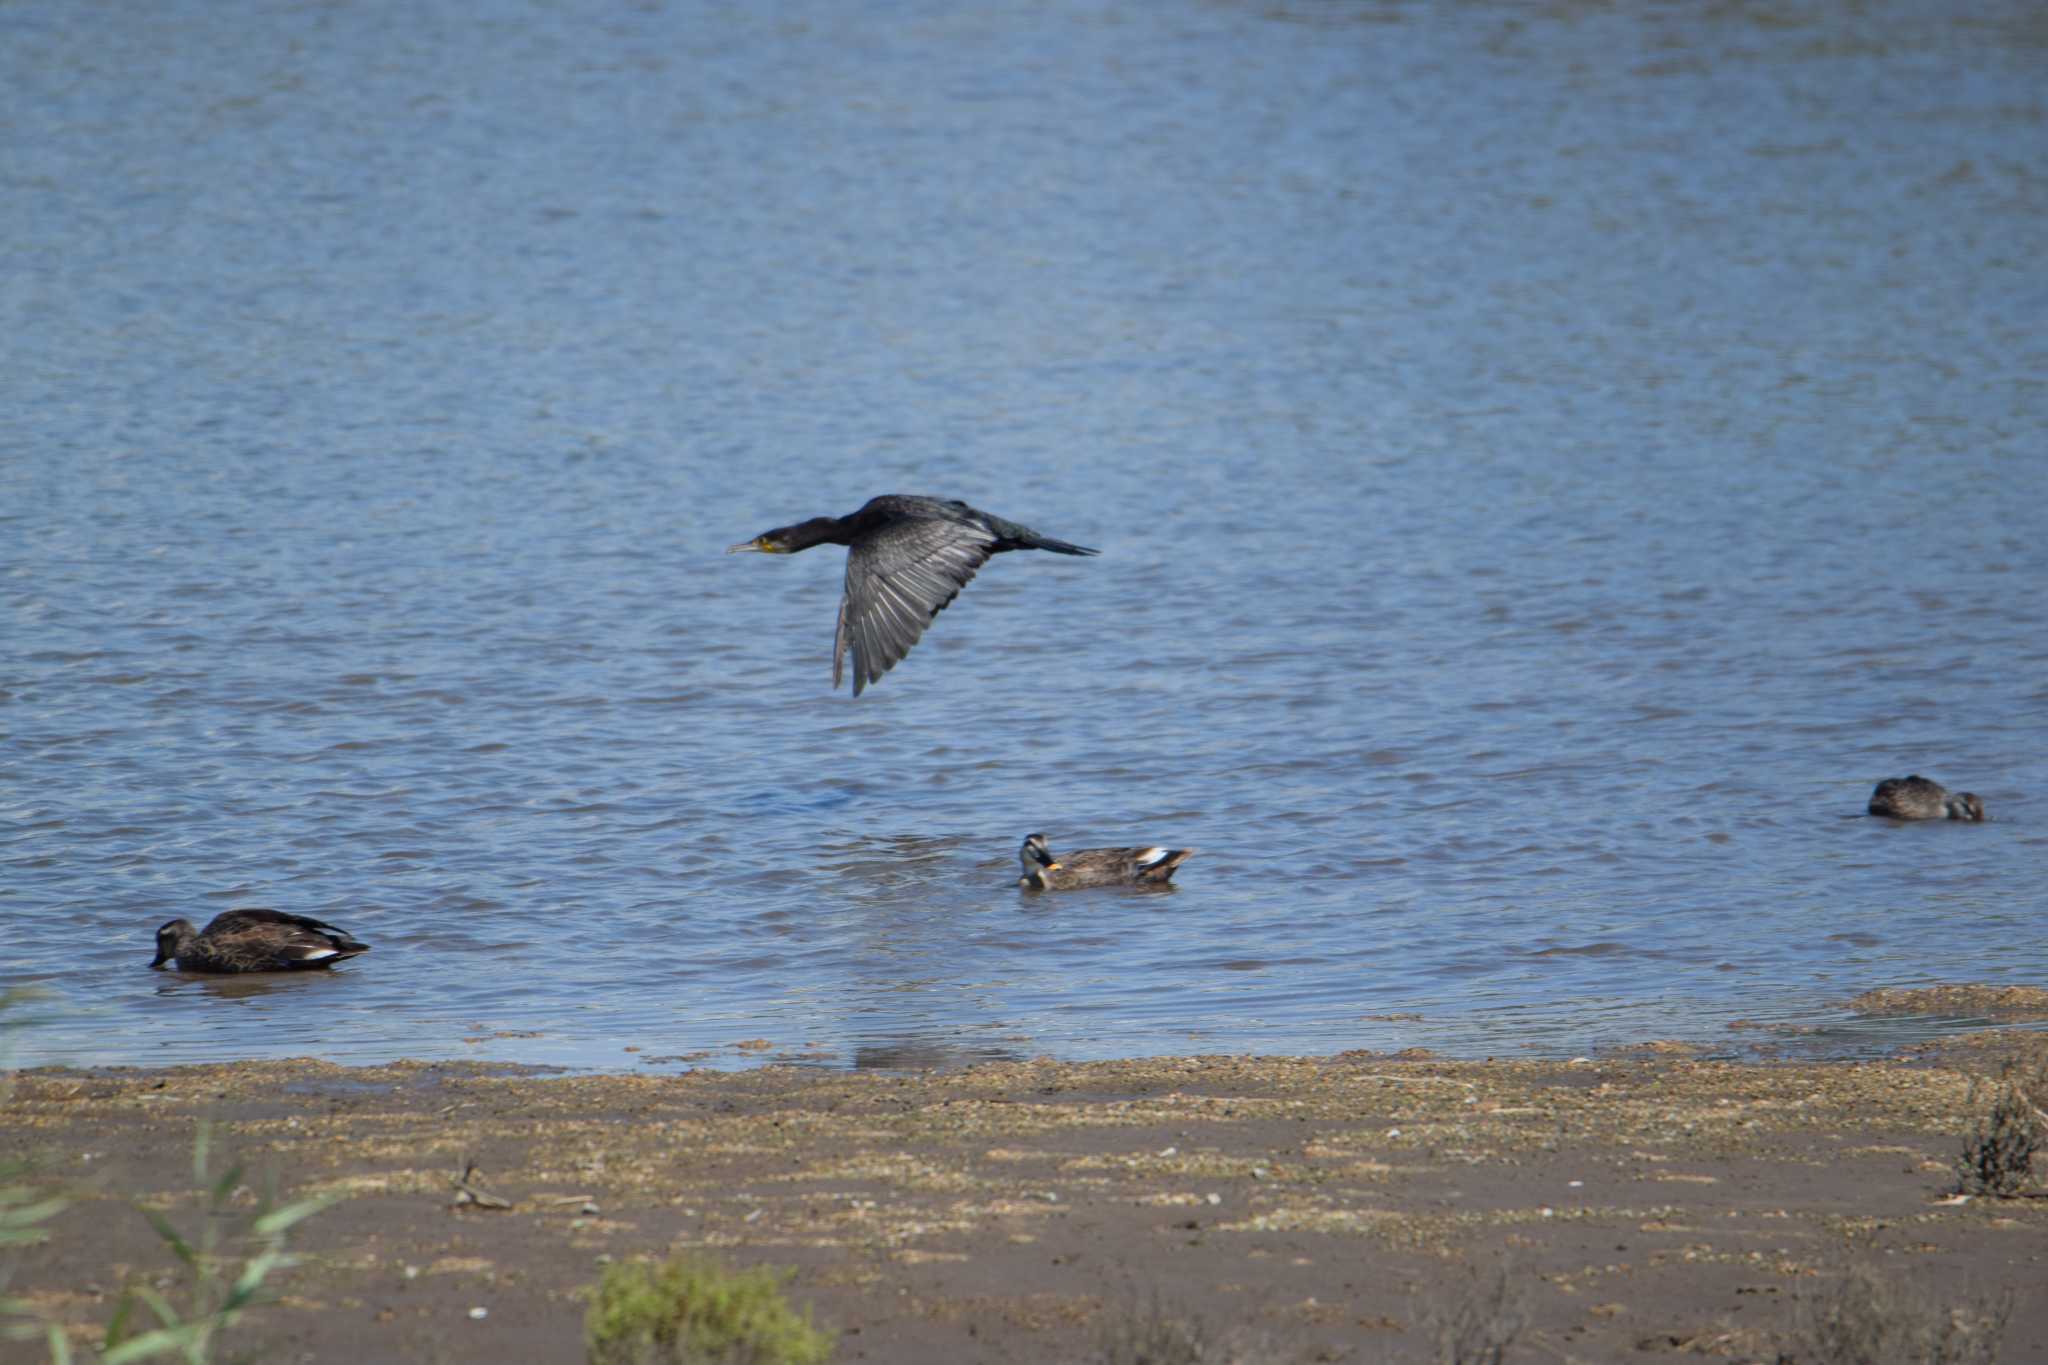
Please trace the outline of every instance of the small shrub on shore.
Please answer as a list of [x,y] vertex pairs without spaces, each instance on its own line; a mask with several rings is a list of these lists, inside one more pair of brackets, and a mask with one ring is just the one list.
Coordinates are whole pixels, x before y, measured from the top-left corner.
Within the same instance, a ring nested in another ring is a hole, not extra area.
[[734,1272],[706,1257],[686,1256],[659,1263],[641,1260],[610,1265],[594,1291],[585,1322],[588,1365],[816,1365],[831,1358],[834,1339],[792,1308],[781,1291],[788,1274],[766,1267]]
[[1976,1298],[1959,1305],[1944,1306],[1929,1299],[1905,1279],[1889,1277],[1867,1264],[1849,1267],[1818,1292],[1798,1300],[1794,1310],[1795,1359],[1802,1365],[1993,1365],[1999,1358],[2012,1302],[2011,1294]]
[[1127,1309],[1109,1318],[1102,1327],[1099,1365],[1266,1365],[1279,1357],[1232,1335],[1218,1335],[1200,1316],[1171,1310],[1156,1297],[1142,1304],[1134,1301]]
[[1113,1317],[1103,1326],[1101,1365],[1203,1365],[1216,1359],[1207,1328],[1200,1320],[1171,1313],[1156,1300]]
[[1500,1365],[1525,1325],[1526,1314],[1521,1295],[1515,1290],[1505,1266],[1498,1266],[1486,1274],[1475,1273],[1457,1296],[1431,1312],[1427,1319],[1433,1334],[1438,1365]]
[[[2024,1077],[2008,1066],[1997,1081],[1989,1112],[1981,1118],[1956,1161],[1957,1193],[2007,1198],[2021,1194],[2031,1182],[2034,1157],[2048,1145],[2048,1131],[2033,1096],[2048,1093],[2040,1066]],[[1978,1085],[1972,1084],[1973,1106],[1981,1102]]]

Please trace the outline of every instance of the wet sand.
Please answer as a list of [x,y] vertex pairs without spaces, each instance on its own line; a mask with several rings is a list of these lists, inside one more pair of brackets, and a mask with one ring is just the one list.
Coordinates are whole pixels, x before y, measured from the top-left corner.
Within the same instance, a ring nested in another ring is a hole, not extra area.
[[[348,1196],[293,1232],[302,1262],[273,1282],[282,1298],[248,1317],[229,1341],[262,1361],[483,1362],[581,1360],[582,1288],[613,1258],[707,1248],[736,1265],[788,1265],[791,1297],[837,1335],[842,1362],[1057,1362],[1101,1360],[1103,1333],[1151,1309],[1246,1345],[1245,1362],[1433,1360],[1435,1322],[1501,1266],[1525,1325],[1509,1360],[1788,1359],[1796,1301],[1824,1292],[1842,1267],[1864,1264],[1938,1302],[2014,1289],[2004,1360],[2048,1359],[2048,1199],[1948,1201],[1954,1159],[1988,1099],[1971,1084],[2016,1050],[2040,1057],[2041,1035],[1998,1033],[1885,1064],[1717,1064],[1656,1050],[1565,1063],[1463,1062],[1352,1053],[1317,1059],[1182,1058],[1074,1065],[1037,1061],[910,1077],[788,1068],[661,1077],[512,1075],[462,1064],[346,1068],[308,1061],[111,1072],[25,1071],[0,1114],[0,1155],[29,1157],[77,1197],[17,1267],[12,1290],[91,1341],[129,1281],[173,1268],[135,1200],[191,1220],[193,1135],[208,1120],[217,1151],[245,1162],[247,1186]],[[473,1162],[472,1188],[511,1207],[457,1201],[455,1179]]]

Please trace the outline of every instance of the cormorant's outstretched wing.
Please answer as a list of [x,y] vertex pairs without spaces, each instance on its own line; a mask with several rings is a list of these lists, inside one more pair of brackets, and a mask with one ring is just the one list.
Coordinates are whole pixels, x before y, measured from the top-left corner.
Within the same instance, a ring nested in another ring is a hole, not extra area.
[[998,539],[982,527],[946,520],[917,518],[894,522],[864,536],[849,548],[843,596],[834,641],[833,686],[840,685],[843,655],[850,648],[853,653],[853,693],[857,698],[866,684],[875,682],[906,655],[938,612],[946,608],[992,554]]

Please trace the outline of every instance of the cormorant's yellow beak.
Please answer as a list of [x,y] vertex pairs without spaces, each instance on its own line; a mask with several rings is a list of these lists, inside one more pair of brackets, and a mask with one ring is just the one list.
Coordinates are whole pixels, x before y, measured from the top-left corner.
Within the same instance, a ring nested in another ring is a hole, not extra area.
[[727,554],[753,551],[764,552],[773,552],[773,548],[765,542],[765,537],[757,537],[756,539],[730,546],[727,550]]
[[1044,864],[1045,870],[1049,871],[1056,870],[1061,870],[1062,865],[1056,861],[1052,861]]

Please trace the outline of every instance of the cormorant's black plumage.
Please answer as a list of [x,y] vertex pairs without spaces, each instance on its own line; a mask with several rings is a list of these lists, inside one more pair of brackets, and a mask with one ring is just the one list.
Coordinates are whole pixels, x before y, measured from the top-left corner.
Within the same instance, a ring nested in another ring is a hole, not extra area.
[[1041,535],[1027,527],[986,513],[959,501],[911,495],[884,495],[872,499],[848,517],[819,517],[768,532],[728,550],[794,553],[825,543],[848,546],[844,595],[840,605],[833,650],[833,687],[841,684],[844,653],[853,651],[853,695],[877,680],[905,656],[940,610],[948,606],[990,556],[1007,551],[1031,549],[1091,557],[1099,551]]

